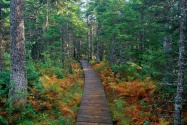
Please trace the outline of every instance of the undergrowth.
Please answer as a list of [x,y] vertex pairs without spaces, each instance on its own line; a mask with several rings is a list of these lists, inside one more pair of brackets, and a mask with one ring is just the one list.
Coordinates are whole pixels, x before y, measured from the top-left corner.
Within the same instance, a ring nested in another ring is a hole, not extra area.
[[27,63],[28,70],[27,68],[28,76],[28,102],[25,108],[18,107],[15,103],[11,108],[8,104],[7,98],[8,96],[9,80],[10,72],[4,72],[0,73],[1,80],[0,81],[0,125],[16,125],[14,124],[22,125],[74,125],[77,116],[78,108],[79,108],[83,90],[83,72],[78,63],[74,61],[72,63],[73,73],[69,73],[58,67],[46,67],[41,64],[34,64],[32,61]]
[[[173,112],[174,108],[172,99],[172,103],[167,103],[172,97],[174,92],[174,88],[168,91],[169,86],[167,89],[163,86],[157,83],[158,80],[153,80],[147,71],[143,68],[133,63],[128,63],[127,65],[110,67],[108,63],[104,62],[98,63],[92,63],[93,68],[97,71],[102,81],[110,108],[114,124],[119,125],[168,125],[172,124],[173,118]],[[186,110],[183,110],[183,124],[186,124],[187,122],[186,116],[187,112]],[[117,70],[117,74],[114,75],[113,69]]]

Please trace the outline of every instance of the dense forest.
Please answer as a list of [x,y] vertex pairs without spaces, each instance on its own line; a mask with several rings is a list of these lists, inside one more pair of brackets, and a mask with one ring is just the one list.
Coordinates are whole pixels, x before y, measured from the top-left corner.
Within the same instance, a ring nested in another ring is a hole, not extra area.
[[186,0],[0,0],[0,124],[4,125],[8,124],[13,125],[17,124],[24,125],[41,125],[45,124],[54,125],[74,125],[76,121],[78,111],[83,93],[84,81],[84,76],[79,61],[82,58],[86,59],[92,66],[99,75],[104,88],[112,115],[113,123],[117,125],[168,125],[172,124],[177,125],[187,124],[187,99],[185,95],[187,94],[186,54],[187,2]]

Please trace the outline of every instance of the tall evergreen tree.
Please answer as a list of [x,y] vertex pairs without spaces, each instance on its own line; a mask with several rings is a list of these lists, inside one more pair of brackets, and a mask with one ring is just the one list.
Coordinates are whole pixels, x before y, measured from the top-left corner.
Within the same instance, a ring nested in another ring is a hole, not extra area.
[[23,6],[24,6],[23,0],[11,0],[10,7],[11,29],[10,27],[10,31],[11,39],[10,45],[11,63],[11,70],[10,79],[11,85],[9,91],[9,100],[12,101],[14,102],[12,103],[20,103],[24,106],[27,101],[27,78],[26,67],[25,46],[24,27]]
[[2,44],[2,17],[1,12],[2,14],[2,8],[0,8],[0,73],[3,69],[3,54],[2,47],[3,49]]
[[180,17],[180,33],[179,48],[179,52],[178,67],[179,65],[178,74],[178,78],[177,91],[175,99],[175,106],[174,121],[174,125],[180,125],[182,124],[181,117],[182,111],[183,99],[183,95],[182,97],[184,90],[184,75],[185,69],[184,71],[185,61],[185,49],[186,33],[186,28],[187,24],[186,26],[187,13],[186,8],[187,10],[187,1],[185,0],[180,0],[180,8],[181,12]]

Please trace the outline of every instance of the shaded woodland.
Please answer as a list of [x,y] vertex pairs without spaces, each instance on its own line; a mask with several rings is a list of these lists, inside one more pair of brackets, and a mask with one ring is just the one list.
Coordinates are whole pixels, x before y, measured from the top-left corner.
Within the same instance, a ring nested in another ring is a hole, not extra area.
[[187,94],[186,54],[187,2],[186,0],[83,0],[0,0],[0,124],[4,125],[8,124],[12,125],[19,124],[51,124],[74,125],[76,121],[77,115],[81,100],[84,83],[84,75],[78,60],[84,58],[90,63],[99,75],[105,90],[112,116],[113,123],[117,125],[168,125],[172,124],[177,125],[187,124],[187,99],[185,95]]

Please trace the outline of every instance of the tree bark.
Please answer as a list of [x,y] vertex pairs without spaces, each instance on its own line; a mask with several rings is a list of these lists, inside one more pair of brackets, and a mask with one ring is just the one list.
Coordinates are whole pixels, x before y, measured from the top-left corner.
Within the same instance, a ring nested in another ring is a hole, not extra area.
[[2,19],[1,15],[2,11],[2,8],[0,8],[0,72],[4,71],[3,70],[3,51],[2,48],[3,50],[2,43]]
[[[139,33],[139,42],[140,40],[139,47],[139,57],[138,62],[141,67],[142,61],[142,55],[144,48],[144,27],[142,27]],[[140,15],[141,15],[140,20],[140,25],[143,26],[144,12],[142,11]]]
[[79,60],[81,56],[81,40],[79,38],[78,42],[77,55],[77,59]]
[[92,61],[93,57],[93,27],[91,23],[90,25],[90,58]]
[[119,59],[120,57],[119,61],[120,65],[122,65],[124,61],[123,56],[124,55],[123,51],[124,47],[122,42],[124,41],[120,40],[119,52],[120,50],[119,55],[120,56]]
[[70,55],[70,38],[69,27],[69,23],[67,23],[67,34],[66,47],[67,63],[67,64],[69,72],[72,72],[71,62]]
[[182,96],[184,89],[183,91],[184,87],[183,89],[184,81],[184,73],[185,59],[184,61],[185,55],[185,42],[186,36],[185,38],[186,26],[186,0],[181,0],[180,5],[181,5],[180,24],[180,32],[179,49],[179,56],[178,67],[179,65],[178,74],[178,80],[177,91],[175,99],[175,104],[174,121],[174,125],[181,125],[181,121],[182,105],[183,103]]
[[74,59],[78,60],[77,55],[77,46],[74,38],[73,40],[73,55]]
[[[62,68],[64,68],[64,62],[65,62],[65,50],[64,50],[64,46],[65,46],[65,40],[66,38],[65,38],[65,29],[63,28],[61,29],[62,34],[61,35],[62,38],[61,38],[61,52],[62,52],[62,56],[61,57]],[[64,26],[63,26],[64,27]]]
[[101,49],[100,51],[101,47],[100,38],[100,26],[98,24],[97,37],[97,51],[96,55],[97,53],[96,57],[96,61],[98,64],[101,60],[101,54],[100,56],[101,52],[100,54]]
[[171,35],[168,35],[164,37],[163,51],[166,56],[165,68],[163,81],[169,83],[171,80],[172,82],[172,71],[173,67],[171,66],[173,66],[172,62],[171,47],[171,41],[172,39]]
[[110,65],[114,65],[116,61],[116,57],[115,52],[116,54],[115,50],[116,52],[115,48],[116,50],[115,45],[116,35],[114,33],[113,38],[113,39],[111,43],[110,50],[111,51],[110,54]]
[[45,27],[43,28],[47,28],[49,21],[49,11],[48,7],[49,9],[48,5],[49,7],[48,1],[49,0],[45,1],[47,2],[46,5],[46,20]]
[[10,5],[10,34],[11,38],[10,39],[10,46],[11,64],[11,70],[10,77],[11,85],[9,91],[9,100],[13,103],[18,103],[23,105],[24,106],[26,104],[27,100],[27,82],[26,63],[25,45],[24,28],[23,7],[23,0],[11,0]]
[[[89,31],[87,31],[87,46],[86,44],[87,49],[86,47],[88,61],[89,63],[90,57],[90,51],[89,47],[90,49],[89,40]],[[87,24],[89,27],[88,19],[89,17],[87,15]]]
[[86,49],[88,61],[89,63],[90,57],[89,59],[90,55],[90,51],[89,47],[90,49],[89,42],[89,31],[87,31],[87,42]]

